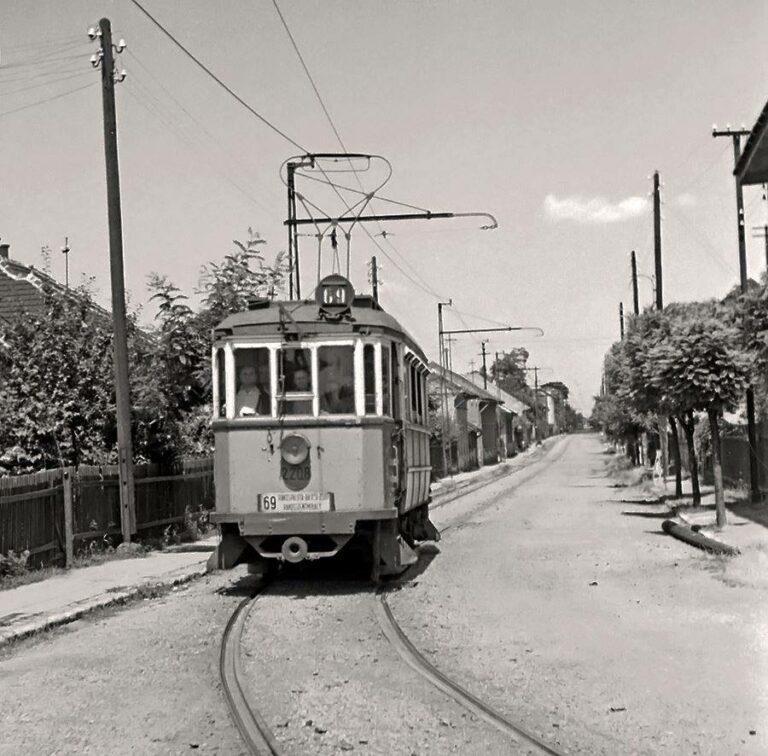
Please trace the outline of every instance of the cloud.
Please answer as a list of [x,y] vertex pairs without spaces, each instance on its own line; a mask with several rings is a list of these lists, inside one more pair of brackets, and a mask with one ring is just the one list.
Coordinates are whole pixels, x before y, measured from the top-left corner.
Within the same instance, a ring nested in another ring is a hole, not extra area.
[[619,222],[640,216],[647,212],[650,206],[649,202],[645,197],[631,196],[616,203],[612,203],[604,197],[596,197],[588,199],[576,196],[559,199],[554,194],[548,194],[544,201],[544,208],[547,215],[555,221],[568,220],[584,224],[603,224]]
[[675,203],[681,207],[692,207],[697,205],[697,198],[693,195],[689,193],[682,193],[675,198]]

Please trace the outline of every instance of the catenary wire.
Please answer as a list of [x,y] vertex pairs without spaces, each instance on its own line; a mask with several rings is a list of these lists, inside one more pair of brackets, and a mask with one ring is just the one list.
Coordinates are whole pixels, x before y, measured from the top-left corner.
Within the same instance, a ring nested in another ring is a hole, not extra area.
[[274,132],[306,154],[308,150],[253,108],[204,64],[177,39],[152,15],[136,0],[129,0],[135,6],[166,36],[188,57],[212,79],[250,113]]
[[36,101],[14,109],[0,112],[0,117],[2,117],[25,110],[50,102],[95,86],[98,82],[91,82],[83,86],[62,92],[42,100]]

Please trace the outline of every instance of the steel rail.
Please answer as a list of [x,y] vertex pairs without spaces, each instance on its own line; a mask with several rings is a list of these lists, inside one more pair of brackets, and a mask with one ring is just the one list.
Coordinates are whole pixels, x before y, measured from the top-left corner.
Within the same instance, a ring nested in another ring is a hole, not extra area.
[[251,596],[240,603],[228,621],[222,639],[219,664],[221,682],[229,710],[249,753],[253,756],[283,756],[284,752],[280,747],[273,733],[259,712],[251,707],[241,684],[240,642],[245,623],[257,596]]
[[421,676],[457,703],[465,708],[480,719],[491,725],[517,742],[523,741],[541,753],[553,756],[565,756],[564,752],[549,745],[523,727],[509,720],[500,713],[479,699],[462,686],[445,675],[427,660],[413,644],[396,621],[384,594],[378,592],[376,604],[376,616],[384,635],[405,662]]

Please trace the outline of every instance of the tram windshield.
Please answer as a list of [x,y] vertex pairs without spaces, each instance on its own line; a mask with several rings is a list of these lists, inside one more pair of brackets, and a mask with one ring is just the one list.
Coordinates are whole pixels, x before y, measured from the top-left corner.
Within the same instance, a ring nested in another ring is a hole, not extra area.
[[313,415],[313,408],[314,391],[312,383],[312,367],[311,350],[304,348],[287,348],[278,350],[278,413],[282,415]]
[[320,402],[319,404],[320,414],[355,414],[354,369],[354,346],[325,346],[318,349],[318,357]]
[[354,342],[350,340],[342,343],[305,343],[288,346],[275,344],[218,346],[214,351],[215,418],[277,417],[292,416],[319,417],[338,415],[394,416],[396,409],[395,385],[397,378],[394,345],[387,342]]
[[237,417],[241,417],[257,415],[269,415],[271,411],[270,390],[269,350],[265,348],[253,348],[249,349],[238,349],[235,353],[235,413]]

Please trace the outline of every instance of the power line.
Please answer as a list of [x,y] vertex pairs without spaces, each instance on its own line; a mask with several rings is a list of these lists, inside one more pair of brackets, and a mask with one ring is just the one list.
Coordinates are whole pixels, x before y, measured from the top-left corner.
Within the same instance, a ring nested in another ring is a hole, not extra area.
[[[8,96],[14,94],[25,92],[43,87],[49,86],[76,78],[93,75],[91,70],[86,71],[82,71],[58,78],[24,87],[20,87],[15,89],[0,92],[4,96]],[[0,87],[4,82],[0,82]]]
[[194,55],[136,0],[129,0],[135,6],[166,36],[188,57],[212,79],[250,113],[257,118],[265,125],[284,139],[305,153],[310,152],[289,136],[257,111],[244,100],[225,83]]
[[98,82],[90,82],[90,83],[80,87],[62,92],[56,95],[7,111],[0,112],[0,117],[6,116],[15,113],[35,107],[64,97],[92,87],[98,84]]
[[276,11],[296,53],[321,107],[336,137],[344,152],[347,153],[348,151],[323,100],[305,61],[299,49],[295,39],[276,0],[272,0]]

